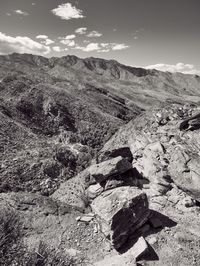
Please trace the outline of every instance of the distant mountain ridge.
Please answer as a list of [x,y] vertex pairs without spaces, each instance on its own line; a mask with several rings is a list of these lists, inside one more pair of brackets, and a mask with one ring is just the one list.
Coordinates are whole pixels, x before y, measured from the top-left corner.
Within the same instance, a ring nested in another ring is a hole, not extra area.
[[157,100],[162,103],[169,102],[177,102],[184,103],[185,101],[194,102],[198,102],[200,99],[200,77],[197,75],[193,75],[178,73],[173,73],[128,66],[121,64],[114,60],[107,60],[93,57],[82,59],[73,55],[69,55],[58,58],[57,57],[47,58],[40,56],[28,54],[19,54],[15,53],[4,56],[0,56],[1,69],[0,74],[0,79],[3,79],[3,72],[8,73],[8,71],[20,71],[29,75],[31,71],[36,72],[38,76],[42,76],[41,81],[45,82],[51,79],[50,83],[56,78],[72,80],[76,83],[88,83],[97,87],[106,87],[114,93],[131,101],[134,99],[134,103],[140,107],[145,109],[152,105],[157,104]]
[[122,71],[126,71],[128,75],[128,73],[133,74],[139,77],[147,75],[153,73],[154,71],[136,67],[131,67],[121,64],[115,60],[108,60],[97,58],[92,57],[83,59],[77,57],[73,55],[69,55],[61,57],[56,57],[48,58],[41,56],[29,54],[20,54],[15,53],[8,55],[4,56],[0,56],[0,60],[4,61],[8,61],[18,63],[22,63],[29,64],[36,67],[47,67],[52,68],[58,65],[65,67],[73,67],[76,69],[85,68],[91,71],[96,71],[97,74],[102,74],[97,70],[105,71],[109,69],[111,71],[111,75],[115,78],[120,78],[118,79],[125,77],[120,75]]

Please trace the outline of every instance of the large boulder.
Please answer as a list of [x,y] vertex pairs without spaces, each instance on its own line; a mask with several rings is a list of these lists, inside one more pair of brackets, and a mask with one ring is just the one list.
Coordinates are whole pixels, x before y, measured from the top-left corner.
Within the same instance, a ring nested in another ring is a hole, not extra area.
[[126,159],[121,157],[122,156],[118,156],[118,157],[108,160],[98,164],[95,164],[88,168],[88,170],[90,174],[96,181],[96,182],[100,183],[106,180],[111,176],[117,175],[125,172],[132,168],[132,164]]
[[146,194],[137,188],[128,186],[123,186],[125,187],[120,187],[104,192],[93,201],[91,205],[93,211],[97,216],[99,220],[101,227],[102,232],[111,240],[114,247],[118,250],[127,240],[129,235],[137,230],[141,226],[145,223],[149,215],[148,202]]
[[190,152],[185,149],[181,149],[179,146],[177,150],[176,148],[172,154],[169,168],[172,177],[177,186],[181,188],[181,189],[185,191],[195,199],[200,201],[200,171],[199,167],[200,163],[200,158],[198,154],[195,154]]
[[73,178],[70,179],[61,184],[59,188],[51,195],[51,198],[56,201],[60,202],[63,204],[69,205],[79,210],[83,210],[87,207],[88,203],[88,196],[86,191],[86,187],[88,187],[90,183],[90,175],[89,173],[86,169]]
[[122,147],[110,150],[103,150],[99,153],[98,158],[98,163],[120,156],[127,159],[128,161],[132,162],[133,158],[133,156],[131,152],[129,147],[127,146],[123,147]]

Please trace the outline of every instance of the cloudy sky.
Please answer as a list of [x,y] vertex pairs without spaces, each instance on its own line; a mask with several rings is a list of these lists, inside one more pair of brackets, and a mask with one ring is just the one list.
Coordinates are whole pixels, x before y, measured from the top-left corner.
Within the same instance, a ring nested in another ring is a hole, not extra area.
[[0,54],[6,54],[14,52],[40,54],[48,57],[53,56],[61,56],[69,54],[73,54],[81,57],[99,57],[109,59],[115,59],[127,65],[147,67],[170,71],[180,71],[186,73],[195,73],[200,74],[200,0],[84,0],[0,0]]

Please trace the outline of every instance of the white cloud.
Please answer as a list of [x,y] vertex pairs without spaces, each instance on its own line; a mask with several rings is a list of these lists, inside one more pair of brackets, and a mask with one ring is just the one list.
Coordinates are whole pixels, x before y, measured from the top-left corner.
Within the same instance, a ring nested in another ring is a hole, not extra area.
[[40,35],[36,36],[36,39],[41,39],[41,43],[47,45],[53,44],[55,42],[53,40],[49,39],[50,38],[46,35]]
[[101,43],[102,48],[103,47],[107,47],[110,46],[110,43]]
[[77,36],[73,34],[72,35],[68,35],[63,39],[69,40],[73,39]]
[[111,50],[119,50],[128,48],[130,46],[124,45],[126,44],[109,43],[88,43],[86,47],[78,46],[77,46],[73,49],[78,49],[83,51],[86,52],[94,51],[101,52],[109,52]]
[[35,37],[38,39],[48,39],[48,36],[46,35],[39,35]]
[[52,50],[56,52],[61,52],[62,51],[60,47],[59,46],[56,46],[52,47]]
[[7,54],[15,52],[20,53],[42,54],[46,55],[47,54],[51,51],[50,47],[46,46],[35,41],[28,37],[23,37],[19,36],[15,37],[8,36],[5,34],[0,32],[0,54]]
[[110,51],[110,49],[101,49],[103,50],[99,50],[98,52],[101,52],[105,53]]
[[67,45],[71,47],[75,46],[75,41],[73,40],[71,41],[69,41],[71,42]]
[[196,69],[194,65],[190,64],[178,63],[174,65],[166,64],[162,63],[160,63],[158,64],[146,66],[147,69],[156,69],[161,71],[176,72],[181,72],[185,74],[195,74],[200,75],[200,70]]
[[87,45],[83,50],[83,51],[88,52],[93,51],[101,49],[100,48],[98,43],[91,43]]
[[97,51],[100,49],[101,49],[98,43],[89,43],[86,47],[76,46],[75,49],[78,49],[84,51],[84,52]]
[[57,16],[64,20],[69,20],[75,18],[73,19],[83,18],[84,16],[82,15],[83,11],[79,9],[78,9],[70,3],[66,3],[64,4],[58,5],[58,7],[52,10],[52,13]]
[[35,6],[36,4],[37,3],[32,3],[32,6]]
[[129,48],[129,46],[124,44],[114,44],[113,43],[112,50],[116,51],[114,50],[121,50]]
[[11,16],[11,13],[6,13],[7,16]]
[[20,10],[14,10],[14,13],[25,16],[28,16],[29,14],[27,12]]
[[101,37],[103,34],[97,31],[92,31],[86,36],[89,37]]
[[86,34],[87,28],[88,27],[82,27],[77,29],[74,31],[78,34],[79,34],[83,35]]
[[75,46],[75,41],[73,40],[62,40],[59,42],[63,44],[71,47]]
[[76,35],[72,34],[73,35],[67,35],[67,36],[63,38],[64,37],[59,37],[59,39],[63,39],[59,42],[70,47],[72,47],[76,45],[75,41],[72,39],[76,38]]
[[46,45],[50,45],[56,42],[52,41],[54,40],[49,39],[45,39],[45,40],[41,42]]
[[68,45],[70,42],[70,40],[62,40],[59,42],[65,45]]

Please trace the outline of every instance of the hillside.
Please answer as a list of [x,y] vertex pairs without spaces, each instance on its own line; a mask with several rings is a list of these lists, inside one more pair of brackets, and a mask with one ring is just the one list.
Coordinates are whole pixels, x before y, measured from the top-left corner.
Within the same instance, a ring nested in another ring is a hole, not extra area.
[[[138,236],[145,250],[148,249],[144,236],[157,249],[160,261],[142,265],[179,265],[187,266],[192,264],[192,256],[198,261],[199,234],[197,229],[199,213],[199,172],[198,168],[199,158],[199,118],[193,115],[199,112],[200,92],[200,77],[196,75],[188,75],[150,70],[122,65],[116,61],[93,58],[82,59],[70,55],[60,58],[48,58],[26,54],[13,54],[0,57],[0,208],[2,215],[0,226],[13,226],[12,221],[19,223],[20,233],[12,228],[13,238],[17,241],[6,246],[7,237],[3,236],[0,242],[0,258],[8,265],[10,254],[18,254],[17,257],[26,261],[15,265],[36,265],[31,261],[44,259],[52,250],[45,251],[46,245],[52,247],[63,254],[68,250],[78,258],[79,263],[57,264],[61,265],[88,265],[111,255],[115,256],[117,251],[127,245],[127,241],[133,243]],[[20,245],[28,246],[28,255],[23,253]],[[195,247],[188,256],[187,249],[192,243]],[[176,247],[178,255],[175,259],[172,245]],[[188,239],[184,233],[184,226],[188,226]],[[162,224],[157,227],[152,220],[154,218]],[[155,234],[157,240],[153,242],[150,236]],[[36,246],[40,252],[31,253]],[[126,252],[122,260],[129,260],[129,254],[126,259]],[[96,265],[111,265],[104,262]],[[41,251],[41,240],[45,246]],[[165,247],[170,254],[168,259]],[[4,212],[8,221],[4,221]],[[26,255],[31,257],[28,263]],[[168,236],[169,230],[172,235]]]

